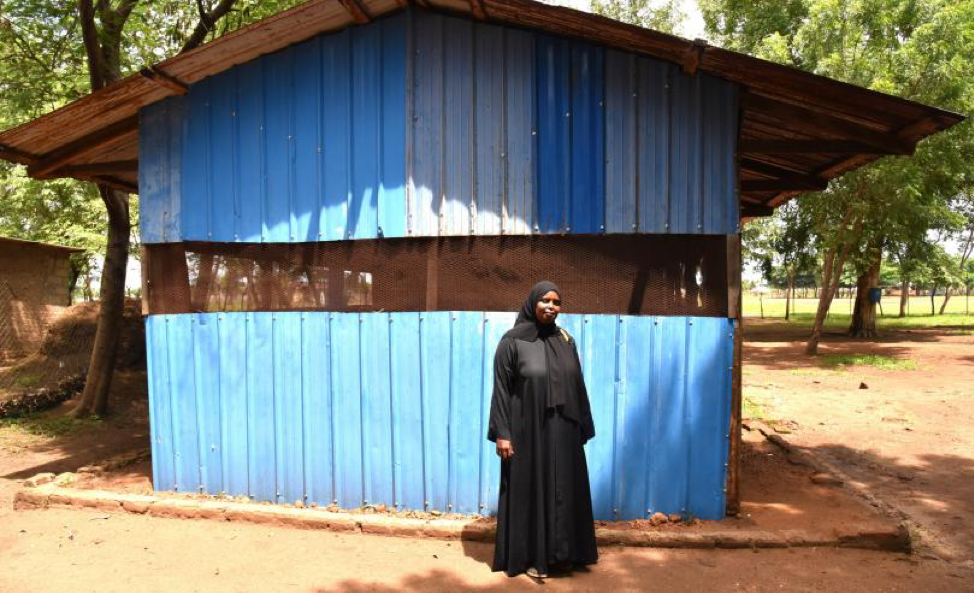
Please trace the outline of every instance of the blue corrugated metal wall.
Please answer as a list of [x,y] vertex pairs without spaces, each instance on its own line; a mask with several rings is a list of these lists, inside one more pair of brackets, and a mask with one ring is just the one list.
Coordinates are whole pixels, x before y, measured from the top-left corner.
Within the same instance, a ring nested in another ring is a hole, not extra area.
[[[369,313],[288,312],[284,313],[224,313],[149,316],[147,325],[154,482],[156,489],[247,495],[258,500],[359,506],[365,503],[468,513],[493,513],[500,467],[485,430],[492,386],[492,358],[497,343],[513,322],[514,314],[465,312]],[[566,315],[560,320],[576,338],[591,399],[597,434],[587,447],[594,508],[597,519],[639,519],[657,511],[709,518],[723,517],[734,327],[731,320],[715,318]]]
[[409,12],[373,24],[315,38],[196,83],[186,97],[170,99],[143,109],[140,130],[140,177],[143,240],[149,243],[185,240],[284,242],[411,236],[552,233],[688,233],[733,234],[739,231],[736,182],[737,86],[707,75],[684,76],[675,65],[575,41],[423,12]]
[[295,242],[405,236],[405,15],[376,23],[313,39],[231,69],[197,83],[184,98],[172,98],[142,109],[140,125],[140,186],[142,239],[148,243],[188,240],[258,242]]

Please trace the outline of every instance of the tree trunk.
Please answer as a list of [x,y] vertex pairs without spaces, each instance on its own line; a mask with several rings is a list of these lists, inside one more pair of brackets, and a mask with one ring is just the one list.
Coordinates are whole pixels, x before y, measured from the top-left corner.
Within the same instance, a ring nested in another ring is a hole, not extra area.
[[931,302],[931,316],[934,316],[936,314],[935,301],[935,297],[937,289],[936,284],[931,290],[930,294]]
[[105,414],[114,371],[117,351],[123,319],[126,271],[130,236],[130,227],[128,194],[100,187],[99,190],[109,215],[108,242],[100,289],[100,307],[96,335],[81,401],[71,414],[77,417]]
[[851,208],[847,211],[839,228],[836,245],[827,251],[824,260],[821,288],[821,293],[811,334],[807,343],[805,352],[809,355],[816,355],[825,321],[833,298],[840,282],[845,262],[852,245],[858,238],[861,228],[861,218],[856,216],[853,226],[852,237],[846,238],[848,224],[853,217],[853,212]]
[[849,330],[849,336],[869,338],[876,336],[876,304],[871,302],[869,295],[870,289],[875,287],[878,283],[881,263],[881,252],[877,252],[866,271],[859,275],[857,279],[857,284],[855,304]]
[[904,280],[901,285],[901,293],[899,313],[899,318],[904,318],[906,315],[906,309],[909,297],[909,282]]
[[790,310],[791,300],[792,294],[794,290],[794,271],[790,270],[788,273],[788,284],[786,290],[786,300],[785,319],[787,322],[790,318]]

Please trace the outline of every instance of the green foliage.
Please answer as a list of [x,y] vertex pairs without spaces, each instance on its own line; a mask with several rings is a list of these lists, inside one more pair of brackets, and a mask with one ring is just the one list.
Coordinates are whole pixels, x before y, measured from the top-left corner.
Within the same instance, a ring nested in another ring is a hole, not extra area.
[[0,433],[7,432],[13,435],[17,435],[52,438],[71,435],[100,425],[102,421],[99,417],[79,418],[74,418],[66,416],[54,416],[39,414],[31,414],[27,415],[0,419]]
[[654,2],[650,0],[592,0],[591,4],[592,12],[620,21],[671,34],[676,33],[686,18],[686,14],[680,10],[680,2],[676,0],[665,0],[661,2]]

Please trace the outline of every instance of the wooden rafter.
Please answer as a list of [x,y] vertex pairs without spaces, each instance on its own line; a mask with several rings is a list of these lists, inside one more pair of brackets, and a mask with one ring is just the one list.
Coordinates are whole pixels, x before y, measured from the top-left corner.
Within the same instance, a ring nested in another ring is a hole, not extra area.
[[61,175],[69,177],[79,175],[93,175],[134,173],[138,173],[138,160],[123,160],[121,161],[116,161],[65,166],[57,172]]
[[898,154],[891,149],[883,149],[860,142],[851,140],[816,139],[812,140],[770,139],[753,139],[740,141],[739,148],[740,153],[768,154]]
[[92,153],[105,144],[126,135],[137,132],[138,128],[138,115],[133,115],[118,121],[69,143],[47,155],[43,156],[35,165],[28,167],[28,174],[35,178],[43,178],[51,176],[55,171],[68,164],[73,160]]
[[704,40],[700,39],[694,39],[692,43],[685,51],[681,65],[683,73],[691,76],[695,75],[702,61],[704,53],[708,47],[708,43]]
[[768,217],[772,215],[775,209],[769,206],[748,204],[741,207],[741,217],[748,218]]
[[776,179],[760,180],[742,180],[740,183],[740,190],[746,192],[791,192],[824,191],[827,187],[827,181],[809,176],[790,176]]
[[475,19],[483,21],[487,19],[487,16],[483,0],[469,0],[471,12]]
[[120,191],[127,193],[138,193],[138,186],[110,176],[104,175],[76,175],[75,178],[101,185]]
[[35,156],[11,147],[0,144],[0,159],[8,160],[23,165],[35,165],[39,159]]
[[371,22],[371,18],[358,0],[339,0],[342,5],[352,18],[355,23],[360,24],[366,24]]
[[168,74],[158,67],[153,65],[140,70],[140,74],[147,79],[176,93],[181,96],[187,94],[189,90],[189,85]]
[[816,128],[826,134],[835,136],[840,139],[858,141],[877,149],[897,154],[914,154],[914,144],[895,134],[880,132],[826,113],[809,109],[750,92],[741,97],[747,108],[778,119],[795,121],[812,128]]

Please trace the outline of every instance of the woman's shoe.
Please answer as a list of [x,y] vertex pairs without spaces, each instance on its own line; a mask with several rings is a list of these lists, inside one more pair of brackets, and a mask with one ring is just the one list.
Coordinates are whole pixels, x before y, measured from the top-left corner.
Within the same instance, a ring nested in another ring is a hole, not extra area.
[[526,571],[527,576],[540,581],[545,579],[548,576],[546,572],[540,572],[537,568],[533,567],[529,567]]

